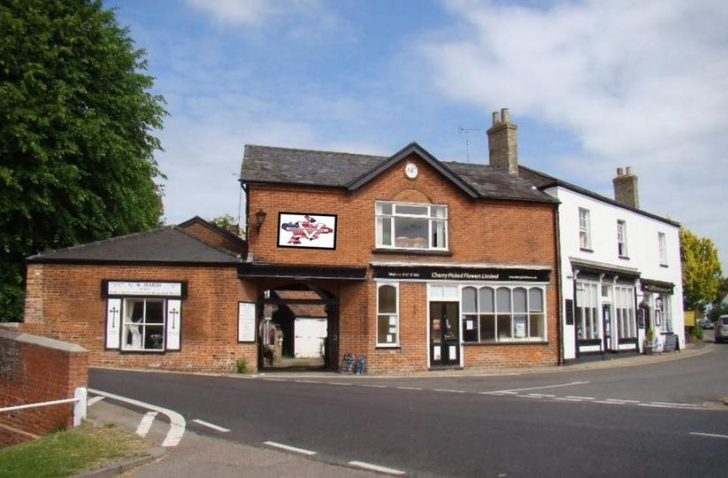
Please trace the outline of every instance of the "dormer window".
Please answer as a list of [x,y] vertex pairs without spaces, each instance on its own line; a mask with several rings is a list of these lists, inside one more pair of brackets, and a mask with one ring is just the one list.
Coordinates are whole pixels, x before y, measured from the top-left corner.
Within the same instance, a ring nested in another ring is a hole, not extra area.
[[419,204],[387,202],[377,201],[376,206],[376,248],[427,250],[448,250],[447,226],[448,216],[447,206],[441,205]]

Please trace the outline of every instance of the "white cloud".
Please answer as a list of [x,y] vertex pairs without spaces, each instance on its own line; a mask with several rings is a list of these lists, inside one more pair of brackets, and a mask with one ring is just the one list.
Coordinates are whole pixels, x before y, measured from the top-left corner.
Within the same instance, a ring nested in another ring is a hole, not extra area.
[[676,219],[700,235],[710,235],[718,244],[724,264],[728,266],[728,217],[722,205],[728,204],[728,188],[723,185],[728,174],[728,27],[728,2],[702,0],[690,2],[671,0],[656,2],[611,1],[557,2],[547,8],[531,8],[465,0],[446,1],[446,8],[459,20],[458,29],[434,33],[422,43],[421,52],[430,60],[439,91],[447,97],[491,111],[506,105],[514,118],[527,117],[575,134],[583,148],[583,156],[552,163],[559,171],[549,171],[579,184],[610,183],[616,167],[632,165],[640,176],[642,208]]
[[187,0],[190,5],[210,15],[219,22],[234,25],[259,26],[269,19],[275,17],[304,15],[309,16],[319,16],[324,23],[331,22],[333,17],[326,14],[319,0]]

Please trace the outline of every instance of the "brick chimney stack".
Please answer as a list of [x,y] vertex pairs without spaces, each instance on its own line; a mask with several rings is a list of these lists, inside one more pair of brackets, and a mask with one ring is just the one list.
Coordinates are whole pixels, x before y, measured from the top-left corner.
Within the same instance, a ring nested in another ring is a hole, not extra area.
[[627,167],[625,168],[617,168],[617,175],[613,180],[615,200],[616,201],[621,204],[635,209],[639,209],[638,177],[632,173],[632,167]]
[[489,162],[492,167],[503,169],[514,175],[518,175],[517,129],[517,125],[511,122],[508,108],[502,108],[500,112],[492,112],[493,126],[487,131],[489,150]]

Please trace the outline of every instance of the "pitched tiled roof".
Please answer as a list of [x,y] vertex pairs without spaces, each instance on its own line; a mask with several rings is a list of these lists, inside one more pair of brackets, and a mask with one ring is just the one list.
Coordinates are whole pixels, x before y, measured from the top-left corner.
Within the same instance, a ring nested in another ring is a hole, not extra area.
[[247,145],[241,170],[241,182],[251,184],[259,183],[334,187],[352,190],[364,184],[411,153],[417,154],[468,195],[475,198],[553,203],[558,201],[534,187],[528,181],[488,165],[451,162],[441,162],[414,142],[391,157],[376,156]]
[[213,247],[192,236],[177,226],[167,226],[155,230],[117,237],[62,249],[45,251],[28,258],[28,262],[43,263],[99,263],[144,262],[155,263],[235,265],[241,262],[240,257],[228,251]]

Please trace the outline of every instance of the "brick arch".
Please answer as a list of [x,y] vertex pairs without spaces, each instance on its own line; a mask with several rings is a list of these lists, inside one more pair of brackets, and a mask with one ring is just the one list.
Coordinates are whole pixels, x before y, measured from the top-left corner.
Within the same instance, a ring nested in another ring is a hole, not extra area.
[[431,204],[432,200],[428,196],[421,192],[413,189],[406,189],[408,190],[403,190],[394,195],[393,199],[391,200],[399,202],[418,203],[426,203]]

